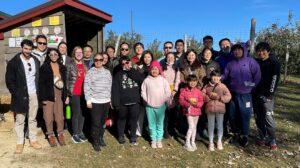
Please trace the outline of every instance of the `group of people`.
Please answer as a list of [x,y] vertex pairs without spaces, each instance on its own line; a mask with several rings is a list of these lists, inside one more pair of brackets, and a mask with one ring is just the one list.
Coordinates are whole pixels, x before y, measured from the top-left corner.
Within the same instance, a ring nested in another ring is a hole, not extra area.
[[[47,48],[47,37],[39,34],[36,38],[36,49],[32,41],[24,39],[21,44],[21,52],[8,62],[6,72],[6,84],[11,94],[11,110],[16,113],[15,122],[15,128],[17,137],[16,154],[23,153],[24,143],[24,131],[25,119],[28,118],[28,128],[30,144],[33,148],[39,149],[43,146],[36,139],[37,127],[36,115],[40,104],[42,108],[46,129],[46,134],[51,147],[57,146],[57,140],[60,146],[65,145],[64,128],[64,111],[66,105],[70,105],[72,113],[71,123],[72,139],[74,143],[82,143],[87,141],[86,133],[91,135],[93,150],[100,151],[106,144],[104,140],[105,123],[109,115],[113,117],[117,131],[117,139],[120,144],[126,143],[125,133],[128,125],[129,143],[137,146],[137,137],[149,134],[152,148],[163,148],[162,139],[177,136],[179,131],[186,134],[184,148],[188,151],[195,151],[197,147],[195,141],[197,136],[208,136],[209,143],[208,150],[215,151],[214,134],[215,127],[217,130],[217,150],[223,150],[222,137],[231,134],[231,143],[239,143],[242,147],[247,147],[252,110],[254,114],[259,134],[256,144],[269,146],[271,150],[276,150],[275,122],[273,117],[274,101],[274,94],[280,77],[280,66],[275,57],[270,54],[270,47],[268,43],[262,42],[258,43],[255,48],[257,56],[255,59],[249,56],[247,47],[240,44],[232,45],[228,37],[219,41],[220,51],[216,51],[212,48],[213,38],[206,35],[203,39],[204,49],[198,54],[194,49],[189,49],[184,53],[184,40],[178,39],[175,43],[176,52],[173,52],[173,43],[168,41],[163,44],[164,56],[155,61],[151,51],[144,49],[144,45],[139,42],[132,46],[136,55],[129,57],[130,45],[124,41],[120,46],[120,55],[115,57],[115,47],[107,46],[105,52],[99,53],[93,53],[93,47],[89,45],[75,47],[69,57],[67,53],[67,43],[61,42],[57,48]],[[91,130],[84,131],[83,127],[88,124]],[[91,119],[90,123],[84,121],[87,115]],[[54,130],[54,120],[56,124],[56,130]]]

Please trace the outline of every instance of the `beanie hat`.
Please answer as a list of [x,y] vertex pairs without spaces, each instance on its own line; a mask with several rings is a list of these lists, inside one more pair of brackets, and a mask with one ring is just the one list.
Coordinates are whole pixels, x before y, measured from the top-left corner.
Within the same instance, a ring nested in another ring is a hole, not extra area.
[[155,61],[151,62],[149,70],[149,75],[150,73],[152,69],[152,68],[157,67],[159,70],[160,75],[162,75],[162,71],[163,73],[162,68],[159,62],[158,61]]

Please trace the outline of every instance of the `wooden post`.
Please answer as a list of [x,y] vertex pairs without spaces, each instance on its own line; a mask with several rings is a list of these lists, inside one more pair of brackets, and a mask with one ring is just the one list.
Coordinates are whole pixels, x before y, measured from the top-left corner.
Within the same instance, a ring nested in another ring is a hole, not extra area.
[[187,35],[185,33],[184,38],[184,52],[188,51],[187,50]]
[[256,20],[257,19],[253,18],[251,20],[250,36],[250,56],[253,57],[254,55],[254,48],[255,42],[254,44],[255,35],[256,21]]
[[116,57],[118,51],[119,43],[121,38],[121,34],[120,33],[117,39],[117,41],[115,45],[115,50],[114,57]]
[[287,74],[287,68],[289,57],[289,44],[287,44],[287,48],[285,49],[287,49],[286,54],[285,64],[284,77],[284,82],[283,80],[284,84],[286,82]]

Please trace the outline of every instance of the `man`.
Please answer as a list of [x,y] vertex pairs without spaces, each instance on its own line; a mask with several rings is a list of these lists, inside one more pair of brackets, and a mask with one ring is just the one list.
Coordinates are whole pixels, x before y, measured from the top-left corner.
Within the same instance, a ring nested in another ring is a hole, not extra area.
[[31,55],[33,45],[32,41],[26,39],[21,42],[21,53],[19,53],[15,56],[8,62],[5,76],[6,80],[6,84],[8,89],[11,94],[11,111],[15,112],[16,114],[15,128],[17,139],[16,151],[15,152],[16,154],[20,154],[23,152],[24,144],[24,131],[25,119],[28,115],[28,125],[30,145],[35,149],[40,149],[42,146],[38,142],[36,137],[37,133],[37,123],[36,118],[38,107],[38,100],[37,98],[38,86],[39,66],[40,68],[39,60]]
[[251,93],[254,87],[256,87],[259,82],[261,78],[261,74],[259,65],[257,63],[253,58],[244,56],[244,48],[239,44],[235,44],[231,50],[234,56],[234,60],[230,61],[227,65],[222,76],[222,81],[227,84],[229,89],[232,94],[232,99],[230,102],[229,119],[231,126],[232,131],[234,135],[230,142],[233,143],[239,142],[242,147],[246,147],[248,144],[248,138],[250,126],[250,122],[252,110],[252,97]]
[[179,66],[183,63],[184,57],[184,41],[182,39],[178,39],[177,41],[176,39],[175,46],[176,51],[175,53],[177,66]]
[[113,74],[114,77],[114,74],[118,72],[120,69],[121,71],[121,66],[119,64],[119,59],[124,56],[130,57],[129,56],[129,44],[126,42],[122,42],[120,46],[120,53],[119,57],[115,58],[113,61],[113,69],[114,67]]
[[83,49],[83,59],[84,63],[89,70],[93,65],[94,61],[93,63],[93,55],[92,57],[93,51],[93,47],[89,45],[85,45]]
[[140,42],[139,42],[135,44],[134,47],[134,51],[136,55],[137,56],[133,56],[131,59],[132,62],[136,64],[138,64],[140,61],[140,59],[144,51],[144,45]]
[[277,88],[280,77],[280,65],[278,61],[275,57],[270,55],[270,47],[268,43],[264,42],[259,42],[255,48],[258,58],[256,59],[260,67],[262,76],[261,80],[258,84],[253,93],[253,109],[255,116],[256,124],[258,129],[259,135],[257,142],[258,145],[268,145],[271,150],[277,150],[275,131],[275,127],[274,112],[274,95]]
[[219,52],[215,50],[214,50],[212,46],[213,46],[213,37],[209,35],[208,35],[204,37],[203,40],[204,47],[206,47],[212,50],[212,60],[214,60],[219,56]]
[[166,41],[164,44],[164,48],[163,49],[164,53],[165,54],[156,61],[160,62],[161,65],[164,65],[166,61],[165,58],[166,54],[170,52],[173,52],[173,43],[170,41]]
[[36,38],[36,42],[37,48],[32,51],[32,55],[38,59],[40,63],[40,66],[42,66],[45,60],[47,51],[47,39],[45,35],[37,35]]
[[64,66],[65,64],[65,66],[71,63],[72,58],[67,55],[67,43],[63,41],[61,42],[60,42],[58,46],[58,50],[60,53],[62,57],[62,62]]
[[224,70],[226,66],[230,61],[234,59],[234,57],[232,53],[230,52],[231,48],[231,46],[230,39],[226,38],[224,38],[219,41],[219,45],[220,49],[219,56],[216,60],[216,61],[220,66],[221,74],[225,73],[224,72]]

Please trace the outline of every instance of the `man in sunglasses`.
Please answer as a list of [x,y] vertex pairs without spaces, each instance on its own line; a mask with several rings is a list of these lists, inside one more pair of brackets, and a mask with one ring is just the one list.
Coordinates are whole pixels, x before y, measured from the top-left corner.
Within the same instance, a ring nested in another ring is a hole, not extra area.
[[120,46],[120,53],[119,57],[115,57],[113,61],[113,65],[114,71],[113,69],[113,74],[117,73],[120,69],[121,71],[121,66],[119,65],[119,61],[121,57],[126,56],[130,58],[129,55],[130,51],[129,50],[129,44],[126,42],[122,42]]
[[38,107],[37,90],[38,92],[38,83],[39,69],[40,65],[39,60],[31,55],[32,50],[33,46],[33,42],[26,39],[21,42],[21,53],[19,53],[8,62],[6,69],[5,80],[6,78],[6,85],[8,89],[11,94],[11,111],[15,112],[16,114],[15,128],[17,139],[16,151],[15,152],[16,154],[20,154],[23,152],[24,144],[24,134],[25,118],[28,117],[28,125],[30,145],[35,149],[40,149],[42,146],[38,143],[36,135],[37,135],[37,123],[36,119]]
[[164,48],[163,49],[164,53],[165,54],[156,61],[160,62],[161,65],[164,65],[165,63],[165,58],[167,53],[172,52],[173,52],[173,43],[170,41],[166,41],[164,44]]
[[47,49],[47,39],[45,35],[37,35],[36,38],[36,48],[32,51],[32,55],[37,58],[40,62],[40,66],[43,65],[44,62],[46,57]]

